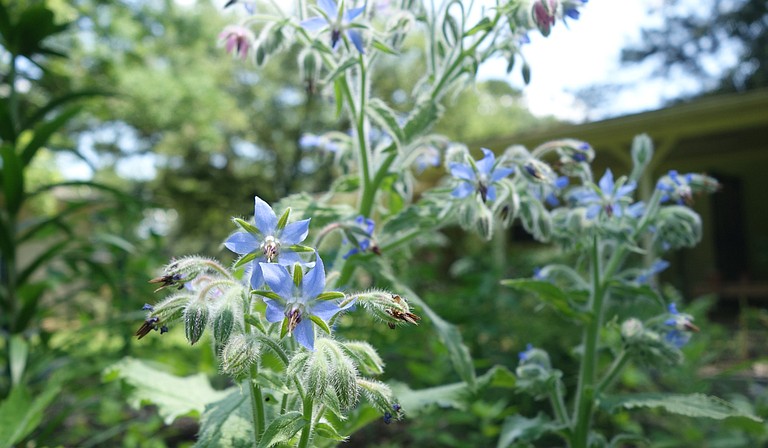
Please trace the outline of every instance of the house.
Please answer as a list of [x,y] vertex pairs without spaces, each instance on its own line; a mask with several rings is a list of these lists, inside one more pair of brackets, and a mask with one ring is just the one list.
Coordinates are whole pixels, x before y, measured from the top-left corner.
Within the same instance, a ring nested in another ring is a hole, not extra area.
[[646,198],[652,192],[657,178],[673,168],[681,172],[703,172],[717,178],[722,186],[720,191],[707,197],[695,198],[694,209],[701,214],[704,228],[703,240],[696,248],[677,252],[671,255],[673,269],[664,276],[690,298],[703,294],[717,294],[721,300],[768,301],[768,90],[758,90],[753,92],[707,97],[662,109],[582,124],[559,124],[547,128],[482,142],[484,146],[501,150],[513,144],[522,144],[531,149],[545,141],[563,138],[575,138],[589,142],[596,150],[595,171],[599,177],[608,165],[618,175],[631,171],[630,145],[634,135],[648,133],[655,145],[655,157],[639,187],[640,195]]

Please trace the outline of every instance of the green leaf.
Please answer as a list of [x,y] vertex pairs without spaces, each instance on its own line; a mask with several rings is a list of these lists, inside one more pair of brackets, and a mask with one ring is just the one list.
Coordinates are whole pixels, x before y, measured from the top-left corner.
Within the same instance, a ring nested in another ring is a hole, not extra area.
[[485,17],[472,28],[466,32],[465,32],[464,36],[470,36],[475,34],[479,32],[485,31],[491,29],[493,25],[489,17]]
[[428,317],[435,329],[439,340],[448,350],[450,359],[460,378],[472,387],[476,385],[476,377],[473,362],[468,348],[463,342],[460,332],[455,326],[444,320],[436,313],[414,292],[401,283],[389,272],[384,271],[385,275],[400,289],[405,293],[405,296],[409,302],[417,306],[424,315]]
[[200,430],[195,447],[206,448],[236,448],[249,448],[253,446],[253,424],[249,396],[241,390],[234,390],[221,400],[206,405],[200,421]]
[[742,417],[758,422],[763,422],[761,418],[747,411],[740,409],[733,404],[717,397],[700,394],[675,394],[649,393],[647,394],[635,394],[611,396],[606,396],[601,399],[601,406],[611,412],[619,408],[631,409],[636,408],[651,408],[660,407],[671,413],[692,417],[705,417],[719,420],[731,417]]
[[424,99],[418,103],[410,114],[406,123],[403,128],[404,136],[404,142],[408,143],[417,137],[427,132],[431,127],[440,117],[442,113],[441,107],[430,99]]
[[70,239],[65,239],[49,246],[44,252],[39,255],[24,268],[19,272],[17,279],[18,284],[24,284],[35,271],[41,266],[55,257],[69,245],[73,241]]
[[659,293],[648,285],[634,285],[618,281],[613,281],[609,283],[610,289],[614,292],[629,298],[636,298],[643,297],[651,300],[663,307],[666,305],[664,300]]
[[435,387],[417,390],[413,390],[403,384],[396,384],[392,386],[393,393],[397,398],[398,402],[411,417],[426,412],[430,407],[435,406],[443,408],[452,408],[461,410],[465,409],[471,393],[471,389],[466,382],[459,382]]
[[91,97],[102,96],[111,96],[115,94],[103,90],[89,89],[85,89],[78,91],[70,92],[64,95],[52,99],[45,105],[38,109],[23,122],[21,128],[23,130],[33,127],[35,123],[43,120],[45,116],[59,107],[72,101]]
[[505,448],[516,442],[525,442],[529,443],[539,439],[542,435],[560,430],[563,426],[554,423],[547,417],[540,412],[536,417],[531,419],[518,415],[510,416],[505,419],[497,444],[497,448]]
[[483,387],[497,387],[510,389],[514,389],[517,382],[517,378],[514,373],[510,371],[507,367],[500,365],[495,365],[484,374],[478,378],[479,385]]
[[531,79],[531,69],[527,62],[524,62],[522,69],[522,75],[524,82],[525,86],[529,84]]
[[64,31],[68,26],[68,24],[56,24],[54,15],[52,10],[48,9],[45,3],[36,3],[29,6],[20,13],[17,23],[13,26],[7,41],[9,51],[30,58],[37,53],[43,54],[47,54],[53,51],[44,47],[43,42],[46,38]]
[[0,147],[0,155],[2,158],[2,185],[5,198],[5,202],[6,208],[11,215],[15,215],[19,210],[24,199],[24,164],[15,151],[14,147],[9,144],[5,144]]
[[306,422],[300,412],[294,411],[280,415],[271,422],[262,435],[258,448],[268,448],[276,444],[290,440],[295,435],[304,428]]
[[591,319],[589,314],[574,308],[570,302],[565,292],[551,282],[531,279],[508,279],[500,281],[502,285],[536,294],[539,300],[548,305],[563,315],[583,322],[587,322]]
[[336,441],[344,441],[348,438],[339,434],[337,430],[331,425],[325,422],[321,422],[314,426],[314,430],[318,436]]
[[40,424],[45,410],[60,392],[61,386],[55,382],[48,382],[44,390],[33,399],[23,384],[13,387],[9,395],[0,405],[0,447],[12,446],[20,442]]
[[29,351],[29,345],[22,336],[18,334],[15,334],[10,337],[9,351],[10,371],[11,375],[12,387],[17,387],[20,383],[25,370]]
[[171,424],[178,416],[202,414],[207,405],[223,398],[228,392],[214,390],[205,375],[201,374],[185,377],[179,377],[159,370],[147,362],[127,357],[105,369],[104,374],[105,381],[122,380],[134,388],[129,397],[130,404],[137,409],[146,404],[155,404],[160,415],[166,424]]
[[53,134],[58,131],[71,119],[80,112],[81,109],[78,105],[67,109],[49,121],[42,124],[34,129],[33,137],[26,147],[21,150],[21,160],[24,165],[29,164],[38,150],[45,145]]
[[392,138],[399,147],[401,145],[405,136],[398,122],[396,114],[385,102],[377,98],[371,98],[367,105],[366,111],[373,121],[380,125]]

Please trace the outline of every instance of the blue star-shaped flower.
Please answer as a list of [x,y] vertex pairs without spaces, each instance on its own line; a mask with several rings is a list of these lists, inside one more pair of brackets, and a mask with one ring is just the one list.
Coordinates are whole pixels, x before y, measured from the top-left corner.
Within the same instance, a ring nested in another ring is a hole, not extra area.
[[356,228],[359,230],[356,233],[366,237],[362,238],[353,237],[352,243],[354,246],[342,257],[345,259],[355,254],[364,252],[371,248],[371,239],[375,227],[375,223],[372,219],[359,215],[355,220]]
[[691,332],[698,332],[699,328],[691,322],[693,319],[690,315],[678,312],[675,302],[668,305],[668,310],[671,316],[664,322],[664,324],[673,328],[667,332],[665,338],[667,342],[678,348],[682,347],[690,340]]
[[[628,195],[635,190],[636,184],[632,182],[616,185],[611,170],[607,169],[605,173],[598,183],[599,190],[585,189],[576,190],[571,197],[580,205],[587,206],[586,217],[593,220],[603,210],[609,216],[621,217],[624,213],[625,203],[631,202],[631,197]],[[634,208],[632,213],[635,214]]]
[[309,219],[286,224],[281,230],[277,227],[278,219],[275,213],[269,205],[259,197],[255,197],[254,218],[254,224],[259,233],[255,234],[247,231],[239,231],[230,236],[224,244],[229,250],[241,255],[257,254],[250,267],[251,273],[250,282],[252,289],[261,289],[264,284],[264,278],[260,263],[275,263],[287,265],[291,265],[302,261],[298,254],[289,247],[300,243],[308,236]]
[[[649,282],[650,278],[660,273],[669,267],[670,263],[664,260],[655,260],[652,264],[648,269],[640,273],[635,280],[639,284],[646,284]],[[671,305],[674,306],[674,304]]]
[[665,193],[661,197],[661,202],[672,200],[676,201],[680,205],[692,203],[692,192],[691,183],[693,178],[693,174],[689,173],[681,176],[676,170],[670,170],[667,176],[659,180],[657,184],[657,189]]
[[477,191],[485,203],[488,200],[493,201],[496,197],[496,189],[493,184],[510,175],[515,170],[512,168],[495,166],[496,162],[494,154],[490,149],[482,148],[484,158],[474,163],[466,164],[454,162],[449,164],[449,168],[452,175],[460,180],[460,184],[452,191],[452,196],[456,198],[464,198]]
[[[273,323],[287,320],[287,328],[298,343],[310,350],[314,350],[314,328],[310,317],[315,316],[327,322],[336,314],[353,306],[354,300],[341,306],[337,300],[318,300],[318,296],[322,293],[325,287],[325,273],[323,261],[318,255],[316,259],[316,264],[307,274],[303,275],[300,285],[296,285],[292,273],[284,266],[277,264],[260,263],[264,279],[273,292],[279,296],[281,300],[268,299],[264,300],[267,306],[266,313],[267,320]],[[301,269],[300,265],[295,265],[292,269]]]
[[347,10],[348,11],[341,11],[334,0],[318,0],[321,16],[313,17],[301,22],[301,26],[312,32],[317,31],[327,26],[331,32],[331,47],[335,49],[341,37],[341,33],[345,32],[347,36],[360,53],[365,53],[364,48],[363,39],[360,31],[350,26],[350,23],[364,11],[364,6]]

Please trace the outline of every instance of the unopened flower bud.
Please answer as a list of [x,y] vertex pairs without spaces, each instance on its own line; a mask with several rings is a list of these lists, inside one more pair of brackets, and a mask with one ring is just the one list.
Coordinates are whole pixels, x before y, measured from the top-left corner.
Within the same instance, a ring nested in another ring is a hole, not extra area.
[[197,300],[190,303],[187,307],[184,312],[185,330],[186,336],[190,344],[195,344],[201,337],[207,325],[209,311],[205,301]]
[[644,327],[641,321],[635,318],[630,318],[624,322],[621,326],[621,333],[622,337],[626,340],[633,340],[641,336],[644,330]]
[[653,142],[647,134],[636,135],[633,141],[631,150],[631,154],[634,166],[638,169],[638,167],[645,167],[649,163],[653,156],[654,150]]
[[244,374],[258,359],[260,348],[257,340],[249,335],[240,333],[231,335],[228,341],[221,352],[222,370],[236,378]]
[[234,313],[231,306],[226,305],[216,310],[212,323],[212,327],[214,339],[217,345],[218,344],[224,345],[228,340],[234,326]]

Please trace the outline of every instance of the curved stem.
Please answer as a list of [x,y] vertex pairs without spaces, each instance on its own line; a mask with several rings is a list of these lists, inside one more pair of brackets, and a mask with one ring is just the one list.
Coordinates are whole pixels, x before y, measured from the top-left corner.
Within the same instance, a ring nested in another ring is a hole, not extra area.
[[602,392],[611,385],[616,378],[621,372],[626,365],[630,358],[627,352],[625,350],[616,358],[603,379],[599,383],[596,388],[596,393],[598,394]]
[[550,390],[549,395],[550,403],[558,422],[562,423],[568,426],[570,425],[570,420],[566,408],[564,400],[561,382],[558,380]]

